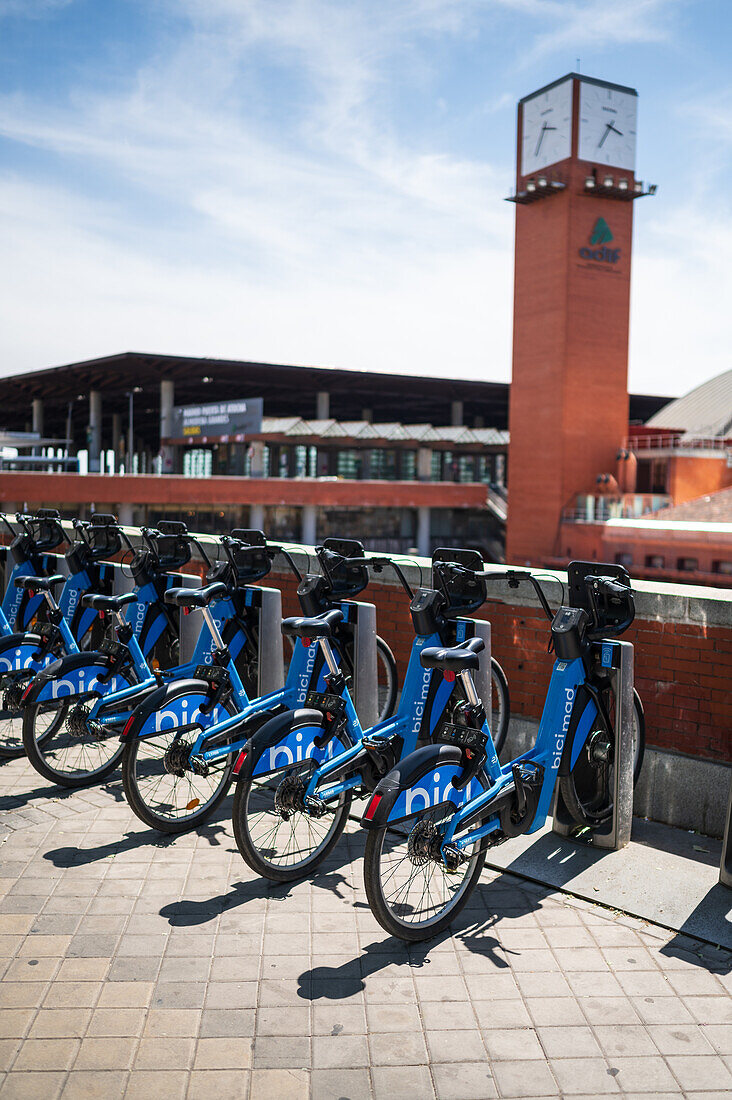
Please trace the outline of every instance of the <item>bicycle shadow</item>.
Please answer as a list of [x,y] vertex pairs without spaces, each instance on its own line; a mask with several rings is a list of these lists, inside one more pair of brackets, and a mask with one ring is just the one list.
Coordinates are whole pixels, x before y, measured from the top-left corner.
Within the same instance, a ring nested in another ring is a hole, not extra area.
[[[67,869],[76,866],[84,866],[148,845],[157,848],[167,848],[175,844],[178,836],[162,834],[151,829],[140,832],[127,832],[123,839],[109,842],[90,848],[81,848],[69,845],[44,852],[42,857],[58,868]],[[218,838],[220,834],[227,835],[224,826],[215,824],[208,824],[197,829],[197,834],[207,840],[211,846],[218,846],[222,843]]]
[[[500,971],[511,968],[507,956],[521,953],[505,947],[491,931],[504,919],[513,919],[530,914],[541,907],[541,900],[554,892],[537,890],[529,894],[510,877],[501,875],[489,884],[480,884],[474,893],[471,908],[464,910],[448,929],[426,942],[410,944],[390,936],[366,945],[363,952],[347,959],[335,966],[315,966],[298,977],[298,996],[305,1000],[342,1000],[365,990],[368,978],[391,966],[421,969],[430,966],[430,953],[448,940],[458,940],[473,954],[484,956],[490,964]],[[506,887],[513,887],[512,898],[523,903],[510,906],[490,905],[490,890],[505,892]],[[476,901],[482,904],[483,912],[476,915]],[[357,907],[368,908],[364,903],[356,903]]]

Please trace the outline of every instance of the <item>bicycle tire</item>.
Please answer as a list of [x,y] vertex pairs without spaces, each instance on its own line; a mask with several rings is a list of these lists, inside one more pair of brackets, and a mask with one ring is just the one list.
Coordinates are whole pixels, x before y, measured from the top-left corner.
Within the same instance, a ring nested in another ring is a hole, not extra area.
[[[398,689],[398,672],[396,660],[391,649],[384,639],[377,635],[376,640],[376,647],[377,665],[380,660],[386,672],[387,685],[384,689],[384,699],[379,698],[380,711],[377,723],[384,721],[393,715],[396,708]],[[382,687],[378,687],[379,693]]]
[[495,718],[495,708],[492,703],[491,731],[497,755],[501,752],[505,744],[510,720],[510,693],[507,678],[504,671],[499,663],[495,658],[491,656],[491,677],[492,695],[497,697],[499,701],[498,713],[499,717],[497,722]]
[[[374,917],[389,935],[408,942],[418,942],[434,938],[446,929],[456,918],[468,902],[478,882],[485,863],[486,847],[477,843],[477,849],[466,863],[466,873],[458,892],[451,900],[441,915],[421,924],[399,919],[385,897],[383,887],[382,858],[385,842],[389,834],[394,834],[396,830],[388,826],[368,832],[364,855],[364,884],[368,902]],[[425,811],[415,817],[423,821],[433,811]],[[435,867],[440,866],[433,861]]]
[[[140,789],[138,773],[141,768],[141,749],[149,749],[159,739],[161,748],[164,744],[165,738],[175,734],[175,729],[162,731],[159,737],[136,739],[124,745],[122,756],[122,781],[124,794],[131,809],[142,822],[157,831],[168,834],[178,834],[194,829],[209,819],[228,794],[234,774],[235,758],[233,753],[223,758],[223,765],[220,771],[221,777],[214,791],[204,804],[193,807],[186,817],[171,818],[155,812],[146,802]],[[237,712],[230,699],[225,706],[230,716]],[[192,797],[184,807],[185,810],[194,801]],[[171,780],[175,790],[177,776]],[[161,760],[166,756],[167,746],[162,753]]]
[[[278,882],[286,882],[301,879],[321,863],[329,854],[342,835],[347,822],[353,796],[349,790],[342,794],[332,815],[333,819],[327,832],[311,855],[298,863],[287,867],[277,865],[265,857],[253,838],[250,818],[254,815],[250,800],[266,790],[271,791],[273,783],[280,784],[289,770],[294,770],[315,762],[306,760],[291,764],[259,780],[244,776],[240,776],[235,789],[232,816],[233,831],[240,854],[250,868],[263,877]],[[299,811],[295,811],[300,819],[319,820]],[[341,733],[340,738],[350,744],[350,738]],[[293,733],[298,729],[294,725]],[[294,837],[294,828],[291,833]]]
[[[36,724],[41,714],[48,713],[50,708],[45,703],[37,703],[26,706],[23,717],[23,739],[25,751],[32,766],[45,778],[68,789],[80,789],[106,779],[116,768],[120,761],[124,747],[123,743],[118,742],[118,746],[110,757],[96,769],[69,773],[53,767],[49,762],[51,751],[60,752],[59,745],[53,750],[53,744],[61,735],[61,726],[72,705],[81,703],[88,697],[76,695],[55,700],[62,715],[52,736],[46,729],[37,737],[35,731]],[[125,680],[130,686],[135,682],[125,671],[119,671],[116,675]],[[106,741],[110,741],[118,735],[114,731]]]
[[634,760],[634,787],[638,783],[642,769],[644,760],[646,735],[644,710],[642,701],[635,687],[633,693],[635,729]]

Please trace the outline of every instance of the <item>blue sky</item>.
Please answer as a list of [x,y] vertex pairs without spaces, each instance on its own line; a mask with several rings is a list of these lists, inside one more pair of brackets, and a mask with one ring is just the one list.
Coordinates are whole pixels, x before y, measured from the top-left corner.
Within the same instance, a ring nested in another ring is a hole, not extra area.
[[634,391],[678,393],[732,365],[732,298],[732,71],[729,65],[732,5],[726,0],[282,0],[0,0],[0,225],[6,261],[0,266],[0,371],[7,373],[130,349],[493,379],[510,378],[513,206],[505,202],[514,172],[516,100],[581,63],[581,72],[639,89],[638,175],[659,185],[658,195],[637,201],[629,383]]

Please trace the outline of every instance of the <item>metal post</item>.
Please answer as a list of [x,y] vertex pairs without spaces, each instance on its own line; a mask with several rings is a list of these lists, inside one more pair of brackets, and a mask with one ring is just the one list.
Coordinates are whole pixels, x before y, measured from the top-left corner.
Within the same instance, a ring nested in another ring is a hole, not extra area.
[[302,509],[302,520],[301,539],[304,544],[310,546],[314,546],[316,542],[317,532],[317,514],[315,505],[304,505]]
[[113,413],[112,420],[112,439],[113,463],[112,472],[116,473],[119,469],[121,456],[120,452],[122,435],[121,417],[121,413]]
[[259,696],[280,690],[284,684],[283,640],[281,631],[282,613],[282,597],[279,589],[259,587],[254,590],[258,593],[260,619],[259,632],[258,687]]
[[128,391],[128,454],[126,466],[126,474],[133,474],[134,456],[134,390]]
[[[39,434],[42,439],[44,432],[44,412],[43,401],[37,398],[32,400],[32,431]],[[33,448],[32,452],[35,456],[41,453],[40,447],[38,448]]]
[[264,506],[261,504],[253,504],[250,506],[249,525],[250,529],[260,531],[264,529]]
[[353,702],[363,729],[368,729],[377,723],[379,714],[378,695],[378,679],[376,645],[376,609],[374,604],[362,602],[348,601],[341,606],[348,608],[348,621],[353,623],[354,635],[354,669]]
[[100,472],[100,466],[102,421],[102,404],[101,393],[97,390],[91,390],[89,394],[89,433],[88,464],[89,472]]
[[163,440],[171,438],[173,434],[174,382],[168,378],[160,381],[160,449],[163,474],[174,474],[174,464],[175,450],[172,445],[163,443]]
[[[631,839],[633,803],[633,726],[634,647],[632,643],[622,641],[597,642],[593,647],[602,667],[608,670],[615,698],[615,742],[613,758],[613,813],[606,824],[592,830],[589,839],[594,847],[617,850],[627,845]],[[569,836],[577,830],[577,824],[566,809],[560,791],[556,791],[553,831],[562,836]]]
[[722,849],[720,868],[720,883],[728,888],[732,889],[732,769],[730,769],[730,794],[728,806],[727,819]]
[[424,557],[429,557],[431,552],[430,513],[430,507],[423,506],[418,508],[417,539],[417,548],[419,556]]

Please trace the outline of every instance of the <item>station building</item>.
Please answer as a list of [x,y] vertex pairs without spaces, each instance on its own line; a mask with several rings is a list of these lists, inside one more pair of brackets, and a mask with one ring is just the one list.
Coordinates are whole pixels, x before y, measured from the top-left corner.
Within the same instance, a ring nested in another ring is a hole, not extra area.
[[[509,388],[507,384],[220,360],[126,353],[0,379],[0,441],[17,453],[2,460],[0,496],[4,508],[47,505],[84,516],[92,508],[116,511],[125,522],[150,525],[165,517],[181,517],[197,529],[211,531],[240,526],[262,527],[273,537],[313,542],[330,534],[357,535],[374,551],[430,553],[436,545],[468,545],[480,549],[489,560],[504,560]],[[261,418],[242,432],[224,416],[224,424],[200,422],[215,403],[259,404]],[[639,395],[631,399],[631,413],[640,424],[665,404],[666,399]],[[179,410],[194,411],[184,424]]]

